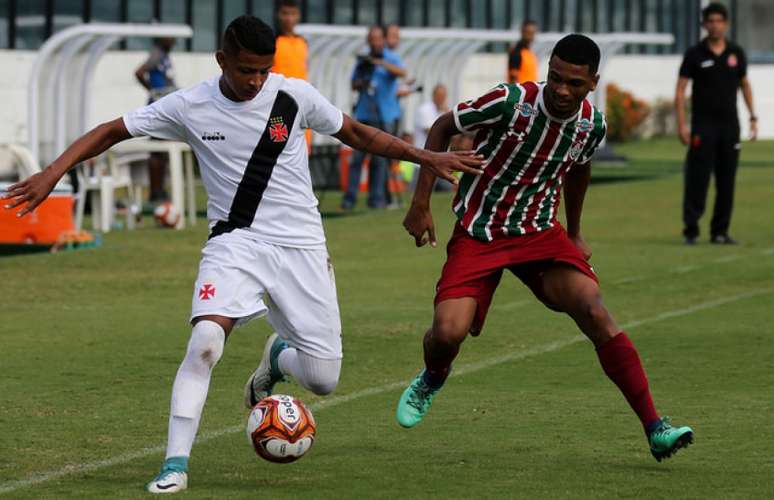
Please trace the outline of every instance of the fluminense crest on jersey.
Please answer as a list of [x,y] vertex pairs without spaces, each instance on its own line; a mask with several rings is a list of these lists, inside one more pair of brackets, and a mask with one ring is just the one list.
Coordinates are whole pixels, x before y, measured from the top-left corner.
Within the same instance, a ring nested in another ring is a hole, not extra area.
[[575,142],[572,146],[569,151],[569,155],[572,160],[577,160],[580,156],[581,153],[583,149],[583,143],[581,142]]
[[287,127],[284,122],[282,116],[276,117],[271,117],[269,123],[269,129],[270,137],[273,142],[285,142],[288,138],[289,133]]

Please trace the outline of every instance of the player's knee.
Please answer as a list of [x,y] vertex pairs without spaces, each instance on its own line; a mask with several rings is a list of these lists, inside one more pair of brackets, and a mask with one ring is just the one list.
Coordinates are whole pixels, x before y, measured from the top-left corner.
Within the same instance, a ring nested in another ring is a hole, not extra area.
[[193,328],[191,338],[188,345],[187,356],[197,363],[201,363],[210,368],[214,367],[222,356],[225,342],[225,334],[223,328],[215,322],[206,321],[199,321]]
[[319,396],[327,395],[333,392],[337,386],[338,382],[338,376],[335,377],[331,376],[325,376],[321,377],[315,377],[310,380],[307,380],[304,387]]
[[610,322],[610,316],[600,297],[596,296],[582,304],[582,313],[588,323],[603,328]]
[[456,345],[463,341],[470,327],[470,325],[456,318],[450,317],[445,317],[441,316],[434,319],[433,326],[433,341],[437,343]]
[[336,359],[332,360],[315,358],[299,352],[299,361],[301,365],[302,373],[302,377],[299,378],[299,382],[307,389],[317,395],[323,396],[329,394],[334,391],[337,386],[339,379],[341,364],[341,359]]

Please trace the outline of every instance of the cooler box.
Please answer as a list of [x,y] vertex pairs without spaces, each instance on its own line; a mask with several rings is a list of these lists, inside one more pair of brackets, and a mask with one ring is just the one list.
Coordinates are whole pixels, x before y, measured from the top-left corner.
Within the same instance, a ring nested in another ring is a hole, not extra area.
[[[47,199],[37,207],[35,211],[20,218],[15,215],[22,207],[11,210],[0,207],[0,244],[25,245],[54,245],[63,233],[75,230],[73,219],[73,198],[70,191],[55,189]],[[0,192],[4,192],[9,183],[0,183]]]

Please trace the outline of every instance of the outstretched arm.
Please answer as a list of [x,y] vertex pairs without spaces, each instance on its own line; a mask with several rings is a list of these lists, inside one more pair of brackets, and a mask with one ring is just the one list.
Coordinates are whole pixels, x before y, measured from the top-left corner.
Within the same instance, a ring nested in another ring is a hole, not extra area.
[[571,167],[567,173],[564,180],[565,185],[564,190],[565,210],[568,236],[583,253],[587,259],[591,257],[591,248],[586,244],[581,235],[581,215],[586,191],[590,181],[591,171],[591,162],[582,165],[576,164]]
[[[406,230],[414,237],[417,247],[421,247],[429,241],[434,248],[437,244],[430,205],[430,200],[436,179],[436,175],[429,169],[421,168],[412,202],[403,223]],[[436,120],[429,132],[425,147],[428,151],[446,151],[453,136],[460,133],[457,129],[451,112],[447,112]]]
[[104,123],[96,127],[78,139],[44,170],[22,181],[10,186],[2,197],[12,201],[5,205],[5,209],[12,209],[26,202],[26,206],[16,214],[20,217],[34,210],[49,194],[60,179],[76,164],[100,154],[115,144],[131,137],[121,117],[112,121]]
[[345,114],[342,129],[333,136],[353,148],[387,158],[410,161],[421,165],[423,171],[429,169],[434,176],[441,177],[456,184],[457,180],[451,173],[458,171],[479,175],[483,160],[472,151],[446,152],[436,152],[419,149],[381,130],[361,123],[351,118]]

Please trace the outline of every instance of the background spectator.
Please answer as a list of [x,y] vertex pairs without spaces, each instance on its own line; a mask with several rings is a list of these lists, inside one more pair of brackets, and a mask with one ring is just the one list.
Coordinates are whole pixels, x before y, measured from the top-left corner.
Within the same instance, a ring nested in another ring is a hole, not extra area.
[[[398,121],[401,113],[397,95],[398,79],[406,74],[400,57],[385,46],[385,36],[381,26],[372,26],[369,30],[367,38],[368,52],[360,55],[352,75],[352,88],[359,93],[353,114],[357,120],[395,135]],[[386,159],[372,155],[369,168],[369,191],[368,206],[374,208],[385,208],[387,204],[386,192],[388,163]],[[364,153],[354,150],[349,171],[348,188],[342,200],[342,209],[348,210],[354,208],[359,187]]]
[[295,28],[302,17],[297,0],[280,0],[277,13],[278,34],[276,38],[276,50],[273,71],[289,78],[298,78],[308,80],[307,54],[308,48],[306,40],[301,36],[295,33]]
[[[172,62],[169,54],[177,41],[173,38],[158,38],[153,40],[153,45],[150,50],[147,60],[135,70],[136,80],[149,92],[148,105],[164,96],[176,90]],[[166,200],[168,196],[164,189],[165,168],[167,159],[163,153],[151,153],[148,164],[149,170],[150,198],[151,202],[158,202]]]
[[427,137],[429,131],[436,119],[449,110],[447,99],[448,95],[446,86],[442,84],[437,84],[433,89],[432,98],[421,105],[417,108],[414,127],[414,143],[419,147],[424,147]]
[[[722,4],[711,3],[702,12],[702,27],[707,31],[707,37],[686,51],[680,70],[675,99],[679,136],[682,143],[689,146],[685,167],[683,210],[683,234],[686,244],[695,244],[699,234],[698,222],[704,211],[710,177],[714,170],[716,185],[716,196],[710,228],[710,242],[717,244],[733,244],[738,243],[728,235],[733,205],[735,179],[740,148],[740,130],[737,109],[737,93],[741,85],[745,102],[750,113],[751,140],[757,137],[757,118],[754,111],[752,93],[747,74],[747,59],[743,49],[725,38],[728,27],[728,11]],[[691,128],[687,127],[685,117],[685,88],[692,79]]]
[[531,48],[538,30],[537,22],[530,20],[525,20],[521,27],[521,39],[509,50],[508,65],[508,74],[507,81],[510,83],[521,83],[529,81],[538,81],[538,58]]

